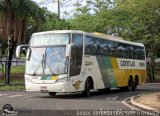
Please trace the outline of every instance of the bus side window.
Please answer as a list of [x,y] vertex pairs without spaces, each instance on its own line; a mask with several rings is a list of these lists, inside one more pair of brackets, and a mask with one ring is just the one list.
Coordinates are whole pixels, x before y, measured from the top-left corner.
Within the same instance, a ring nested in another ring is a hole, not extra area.
[[116,57],[117,55],[117,42],[113,41],[108,41],[108,48],[109,56],[112,57]]
[[88,55],[93,55],[93,38],[86,36],[85,39],[85,54]]
[[70,69],[70,76],[74,76],[79,75],[81,70],[82,60],[83,46],[83,35],[79,34],[73,34],[72,36],[72,40],[73,46],[72,47],[71,54]]
[[144,60],[145,58],[145,51],[143,46],[141,49],[141,59]]
[[109,55],[108,44],[108,40],[106,41],[105,39],[102,45],[103,49],[103,53],[105,53],[102,55],[108,56]]
[[143,47],[139,47],[139,52],[138,50],[139,58],[140,60],[144,60],[145,59],[144,48]]
[[130,52],[131,50],[130,55],[130,59],[134,59],[134,49],[132,45],[130,47]]
[[108,46],[106,40],[101,39],[103,40],[99,39],[97,39],[99,43],[98,42],[97,51],[97,55],[101,55],[106,56],[108,55]]

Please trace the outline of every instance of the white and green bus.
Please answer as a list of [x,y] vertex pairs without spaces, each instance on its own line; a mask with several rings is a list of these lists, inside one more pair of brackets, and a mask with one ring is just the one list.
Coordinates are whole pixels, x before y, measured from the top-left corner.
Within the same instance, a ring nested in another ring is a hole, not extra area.
[[[97,33],[88,33],[83,31],[73,30],[59,30],[55,31],[50,31],[34,33],[31,38],[27,47],[26,63],[25,72],[25,85],[27,91],[36,91],[49,93],[49,95],[55,95],[56,93],[75,92],[82,92],[85,96],[89,96],[91,90],[107,90],[111,88],[124,88],[130,91],[135,90],[139,84],[145,84],[146,80],[146,65],[145,48],[143,44],[126,41],[120,38]],[[20,58],[21,49],[27,46],[23,45],[18,45],[16,52],[16,56]]]

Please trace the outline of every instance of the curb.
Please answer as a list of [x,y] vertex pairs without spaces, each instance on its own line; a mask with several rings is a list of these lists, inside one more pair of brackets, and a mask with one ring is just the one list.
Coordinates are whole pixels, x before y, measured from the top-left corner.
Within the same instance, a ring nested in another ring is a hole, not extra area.
[[143,104],[135,101],[134,99],[137,97],[140,97],[138,96],[135,96],[131,97],[131,101],[130,99],[131,104],[136,105],[134,106],[138,106],[144,109],[153,111],[154,112],[160,113],[160,109],[154,108]]
[[136,108],[131,105],[130,106],[127,102],[128,100],[131,101],[130,99],[132,98],[130,97],[125,99],[121,102],[128,107],[137,111],[138,111],[140,110]]

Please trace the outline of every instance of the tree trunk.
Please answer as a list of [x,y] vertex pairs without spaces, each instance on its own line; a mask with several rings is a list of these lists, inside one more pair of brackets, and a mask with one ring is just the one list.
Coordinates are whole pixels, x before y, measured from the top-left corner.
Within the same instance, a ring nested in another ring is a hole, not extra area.
[[147,65],[147,72],[148,80],[149,82],[153,82],[155,78],[154,70],[155,64],[154,60],[156,60],[154,58],[153,49],[151,49],[148,51],[147,58],[148,58]]
[[10,41],[8,41],[8,56],[6,64],[6,81],[5,82],[8,86],[10,83],[10,71],[12,63],[12,58],[14,50],[15,44],[13,37],[15,36],[11,36]]

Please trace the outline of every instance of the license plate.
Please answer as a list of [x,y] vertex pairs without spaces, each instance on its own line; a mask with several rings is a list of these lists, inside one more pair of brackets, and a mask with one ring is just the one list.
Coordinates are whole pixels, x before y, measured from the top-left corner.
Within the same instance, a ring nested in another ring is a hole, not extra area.
[[47,92],[48,91],[47,86],[41,86],[41,92]]

